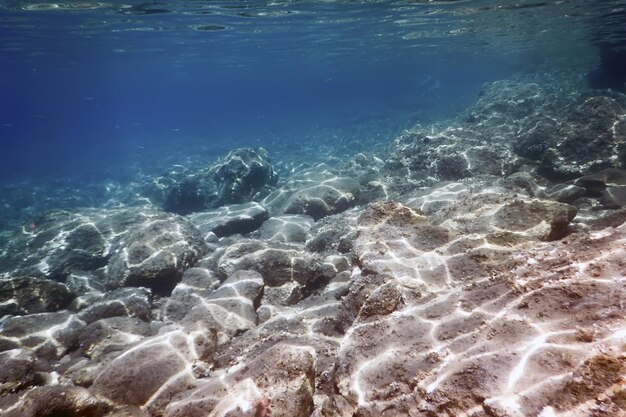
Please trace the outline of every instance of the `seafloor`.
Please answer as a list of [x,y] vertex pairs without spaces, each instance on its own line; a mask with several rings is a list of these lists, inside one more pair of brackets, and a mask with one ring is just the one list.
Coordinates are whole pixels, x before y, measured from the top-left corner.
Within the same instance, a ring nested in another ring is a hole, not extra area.
[[199,416],[372,417],[376,416],[575,417],[626,416],[626,95],[606,90],[589,90],[563,77],[520,77],[486,85],[474,104],[452,121],[405,132],[390,144],[359,153],[313,144],[299,152],[236,148],[216,161],[195,152],[188,164],[171,166],[163,176],[138,174],[126,183],[21,183],[4,184],[0,197],[3,213],[0,234],[0,411],[1,417]]

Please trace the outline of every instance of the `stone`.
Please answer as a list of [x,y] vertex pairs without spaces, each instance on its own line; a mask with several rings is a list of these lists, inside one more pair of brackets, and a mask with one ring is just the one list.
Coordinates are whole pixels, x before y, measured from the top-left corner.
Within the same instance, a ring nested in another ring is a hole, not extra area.
[[200,322],[205,327],[217,330],[218,343],[222,345],[234,337],[256,326],[257,322],[256,310],[259,304],[263,288],[263,277],[256,271],[238,270],[227,279],[214,291],[207,296],[202,298],[200,303],[196,304],[182,320],[181,323],[194,326]]
[[173,290],[164,307],[163,315],[166,320],[178,321],[184,318],[194,306],[201,303],[221,285],[219,278],[214,272],[206,268],[198,267],[194,267],[185,271],[181,281]]
[[586,189],[582,187],[578,186],[574,184],[558,184],[548,190],[547,191],[547,197],[554,200],[564,203],[572,203],[582,196],[586,194]]
[[136,226],[114,243],[111,257],[107,266],[105,281],[109,289],[124,286],[144,286],[150,288],[155,294],[164,295],[169,295],[177,283],[181,280],[184,270],[192,266],[203,256],[207,249],[206,245],[200,233],[196,228],[181,217],[168,215]]
[[538,239],[548,241],[561,239],[569,233],[568,226],[576,215],[577,211],[575,207],[566,204],[534,200],[528,202],[521,200],[517,200],[506,204],[497,211],[493,216],[494,226],[511,231],[518,232],[525,232],[530,233],[538,237]]
[[225,417],[231,415],[248,416],[252,417],[261,415],[276,416],[309,417],[314,409],[313,395],[315,391],[314,380],[314,369],[315,353],[307,346],[294,346],[278,344],[265,351],[246,366],[230,372],[222,377],[212,378],[169,404],[165,410],[164,417],[197,417],[210,415]]
[[86,357],[92,360],[104,363],[118,356],[145,338],[154,335],[157,331],[148,323],[139,319],[125,316],[115,316],[117,317],[104,318],[93,322],[87,325],[79,334],[78,339],[81,356]]
[[331,278],[332,270],[324,265],[324,261],[321,256],[303,251],[301,246],[271,242],[249,240],[237,243],[227,247],[221,252],[216,252],[217,270],[222,275],[227,277],[240,270],[253,270],[261,273],[265,286],[279,286],[289,282],[294,281],[302,286],[311,290],[320,286]]
[[75,315],[66,311],[51,313],[43,313],[12,317],[3,321],[0,330],[0,351],[4,351],[17,348],[30,349],[36,353],[37,357],[46,360],[57,360],[67,353],[70,348],[74,347],[80,333],[86,324]]
[[592,173],[604,168],[622,167],[626,138],[626,124],[622,119],[626,112],[615,99],[595,95],[594,97],[581,97],[579,103],[569,109],[561,129],[554,135],[545,139],[549,146],[540,159],[542,174],[554,178],[562,178],[569,179]]
[[349,253],[352,249],[353,241],[356,235],[357,227],[357,219],[360,213],[360,209],[356,208],[343,213],[327,217],[315,223],[311,230],[312,237],[307,241],[305,246],[307,250],[322,253],[330,253],[334,252],[345,253]]
[[557,135],[561,127],[555,119],[545,115],[538,115],[537,117],[526,121],[526,125],[522,127],[514,142],[513,148],[516,154],[532,160],[541,160],[550,145],[550,139]]
[[205,237],[212,233],[218,238],[235,234],[248,234],[260,228],[263,223],[267,220],[269,216],[267,210],[258,203],[252,202],[243,204],[223,206],[218,209],[191,214],[187,217],[191,223],[195,225]]
[[601,197],[608,185],[619,186],[626,185],[626,171],[620,169],[610,168],[576,178],[574,182],[577,186],[584,188],[588,197]]
[[0,270],[4,271],[13,270],[12,276],[26,276],[46,278],[61,281],[72,271],[96,269],[106,264],[106,245],[105,238],[94,224],[95,219],[88,215],[65,212],[53,212],[37,217],[19,232],[14,233],[7,249],[0,257]]
[[230,152],[225,158],[216,165],[215,170],[215,178],[218,185],[218,195],[216,204],[219,206],[227,204],[238,204],[258,198],[265,191],[266,186],[271,186],[276,184],[278,178],[271,165],[270,165],[268,153],[265,149],[261,148],[254,149],[250,148],[242,148]]
[[165,407],[174,395],[187,389],[197,379],[192,370],[211,358],[216,345],[212,335],[208,332],[200,330],[187,333],[179,330],[175,330],[164,334],[145,339],[108,364],[98,376],[90,390],[120,405],[140,406],[148,411],[153,408],[158,409]]
[[258,238],[264,240],[270,240],[279,242],[294,243],[305,243],[311,236],[310,231],[314,223],[314,219],[306,215],[284,215],[270,218],[264,222],[258,232]]
[[502,177],[510,175],[519,170],[521,163],[508,146],[500,143],[490,143],[487,138],[481,136],[471,129],[461,126],[435,132],[428,132],[417,130],[406,133],[394,141],[394,146],[390,156],[386,162],[383,171],[389,183],[390,192],[403,194],[419,187],[430,186],[442,181],[453,181],[481,175],[490,175]]
[[32,352],[24,349],[14,349],[0,353],[0,395],[3,396],[20,391],[32,386],[38,385],[42,385],[45,381],[43,377],[37,373],[36,358]]
[[145,208],[129,208],[127,209],[82,209],[71,212],[57,211],[38,216],[12,235],[10,242],[4,251],[0,252],[0,270],[8,277],[22,277],[45,278],[69,284],[73,292],[87,291],[98,286],[99,282],[92,282],[90,278],[83,285],[72,287],[69,282],[72,276],[80,276],[99,279],[96,273],[106,266],[111,255],[110,250],[115,240],[119,240],[133,227],[164,215]]
[[602,194],[600,199],[601,203],[605,208],[610,209],[618,209],[626,205],[626,185],[608,185]]
[[151,301],[152,295],[150,291],[144,288],[123,288],[107,292],[103,297],[86,308],[82,309],[78,314],[79,318],[87,323],[91,323],[104,318],[126,316],[139,318],[145,321],[149,321],[151,317]]
[[45,279],[26,277],[21,277],[1,280],[0,281],[0,317],[7,314],[16,315],[21,315],[57,311],[66,308],[71,302],[75,296],[66,285],[51,280]]
[[305,214],[317,220],[329,215],[342,212],[355,205],[360,188],[358,183],[354,180],[349,178],[333,178],[312,186],[297,191],[291,195],[284,210],[285,214]]
[[85,389],[80,387],[57,385],[53,386],[38,387],[29,391],[23,396],[11,407],[4,412],[2,416],[9,417],[51,417],[56,416],[79,417],[85,416],[94,417],[106,417],[110,416],[109,412],[113,410],[110,404],[98,398]]
[[169,188],[165,198],[164,210],[184,215],[194,212],[215,208],[226,205],[239,204],[263,198],[277,183],[278,177],[270,163],[267,151],[262,148],[241,148],[232,151],[222,159],[205,169],[186,176]]

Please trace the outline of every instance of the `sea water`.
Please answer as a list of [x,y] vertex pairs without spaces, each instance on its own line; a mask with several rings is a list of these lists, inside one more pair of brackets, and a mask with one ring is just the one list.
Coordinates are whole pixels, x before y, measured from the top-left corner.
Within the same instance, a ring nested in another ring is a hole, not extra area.
[[623,38],[622,1],[375,1],[353,2],[331,1],[262,1],[102,2],[70,1],[63,3],[4,0],[0,3],[0,167],[3,179],[42,176],[111,179],[135,175],[138,169],[159,171],[195,152],[200,145],[209,159],[238,146],[265,146],[268,150],[326,145],[337,146],[338,155],[370,148],[372,142],[385,143],[405,129],[454,116],[474,100],[483,83],[508,77],[517,72],[590,71],[598,62],[598,44],[604,38]]

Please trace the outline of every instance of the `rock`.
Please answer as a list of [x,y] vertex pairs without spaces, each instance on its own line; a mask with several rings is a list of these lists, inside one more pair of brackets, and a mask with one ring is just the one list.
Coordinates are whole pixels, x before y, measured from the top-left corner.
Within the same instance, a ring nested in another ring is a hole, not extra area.
[[304,215],[284,215],[282,216],[272,217],[265,221],[259,230],[258,235],[259,239],[290,243],[303,243],[311,237],[310,232],[315,220],[312,217]]
[[503,229],[516,232],[523,232],[530,233],[539,239],[547,241],[561,239],[569,233],[568,226],[576,215],[577,211],[575,207],[567,204],[534,200],[528,202],[521,200],[516,200],[501,207],[493,216],[494,226]]
[[334,178],[306,188],[297,191],[291,195],[284,210],[285,214],[305,214],[317,220],[329,215],[342,212],[355,205],[359,190],[359,185],[356,181],[349,178]]
[[265,191],[267,186],[272,186],[276,184],[278,178],[269,162],[268,154],[266,150],[262,148],[253,149],[251,148],[243,148],[232,151],[221,161],[215,166],[215,179],[218,185],[218,194],[216,204],[219,206],[227,204],[240,204],[257,198]]
[[605,190],[602,195],[600,200],[602,204],[605,208],[612,209],[618,209],[626,205],[626,185],[609,185]]
[[314,405],[313,401],[315,373],[314,369],[315,353],[309,347],[278,344],[268,349],[257,358],[245,366],[219,377],[209,379],[197,388],[186,393],[168,405],[164,413],[165,417],[197,417],[210,415],[227,417],[231,415],[246,416],[278,416],[307,417],[311,415]]
[[387,201],[371,204],[361,215],[358,222],[359,230],[354,246],[354,253],[357,258],[356,262],[364,275],[389,275],[412,279],[413,287],[423,289],[431,287],[437,288],[443,285],[450,279],[443,257],[434,250],[450,241],[454,234],[445,228],[431,223],[426,217],[399,203]]
[[462,127],[456,127],[434,133],[416,130],[401,136],[394,141],[394,148],[383,170],[389,182],[389,187],[392,192],[404,193],[419,187],[430,186],[441,181],[453,181],[480,175],[491,175],[503,177],[516,172],[521,164],[519,160],[506,145],[499,143],[492,143],[472,130]]
[[208,168],[185,177],[169,189],[164,204],[164,210],[184,215],[190,213],[232,204],[239,204],[262,198],[269,193],[279,179],[269,161],[267,151],[263,149],[241,148],[230,152],[227,156]]
[[53,313],[42,313],[8,318],[2,322],[0,329],[0,351],[4,351],[17,348],[30,349],[42,360],[57,360],[67,353],[75,344],[81,331],[85,325],[77,316],[65,311]]
[[22,397],[11,407],[4,412],[2,416],[9,417],[53,417],[57,416],[78,417],[108,417],[113,409],[108,403],[98,398],[85,389],[80,387],[56,385],[54,386],[38,387],[30,391]]
[[64,308],[68,306],[75,296],[66,285],[51,280],[25,277],[0,280],[0,317],[7,314],[16,315],[21,315],[48,312],[53,312]]
[[44,384],[44,378],[36,372],[36,357],[32,352],[22,349],[15,349],[0,353],[0,395],[3,396],[20,391],[32,386]]
[[585,189],[587,197],[601,197],[609,185],[616,186],[622,186],[626,185],[626,171],[618,169],[610,168],[579,177],[574,182],[574,184]]
[[476,189],[472,194],[461,194],[458,199],[432,215],[430,219],[433,224],[444,225],[452,232],[459,235],[478,234],[501,245],[510,245],[514,246],[525,241],[534,240],[555,240],[563,237],[570,232],[568,225],[577,213],[576,207],[570,205],[549,200],[535,199],[530,199],[519,194],[507,195],[506,190],[494,188]]
[[534,173],[521,171],[523,172],[517,172],[503,179],[496,181],[497,185],[507,190],[507,193],[513,194],[518,193],[525,195],[532,198],[546,198],[546,189],[549,186],[546,180]]
[[181,282],[177,284],[171,295],[168,299],[163,314],[166,320],[178,321],[188,314],[194,306],[201,303],[221,285],[219,278],[215,273],[208,269],[200,267],[193,267],[184,272]]
[[463,196],[471,192],[471,187],[464,183],[460,182],[445,182],[423,190],[419,190],[405,194],[404,203],[411,208],[427,215],[432,215],[451,205]]
[[570,108],[561,129],[554,135],[544,140],[550,145],[541,157],[540,161],[543,174],[550,177],[570,179],[585,175],[604,168],[623,166],[626,147],[626,124],[622,117],[626,112],[615,100],[607,97],[597,96],[586,98],[582,97],[575,107]]
[[181,217],[167,215],[147,222],[134,227],[126,234],[114,243],[112,254],[107,267],[105,282],[110,289],[122,286],[144,286],[150,288],[155,294],[164,295],[169,295],[181,278],[184,270],[196,263],[204,254],[207,249],[206,245],[199,231]]
[[142,288],[124,288],[107,292],[101,299],[79,312],[79,318],[87,323],[91,323],[104,318],[126,316],[139,318],[145,321],[149,321],[151,314],[151,299],[152,295],[149,290]]
[[199,322],[205,327],[217,330],[218,343],[222,345],[235,336],[252,328],[257,324],[256,308],[258,307],[263,288],[263,278],[258,272],[239,270],[234,273],[226,280],[219,287],[191,309],[183,319],[181,323],[194,326]]
[[555,118],[544,115],[538,115],[537,118],[533,117],[526,121],[525,125],[520,129],[520,133],[518,134],[514,143],[513,148],[516,154],[532,160],[541,160],[550,145],[550,139],[557,135],[561,127]]
[[229,236],[235,234],[248,234],[258,229],[269,217],[267,210],[258,203],[251,202],[237,205],[224,206],[217,209],[189,215],[187,218],[206,236],[211,233],[218,237]]
[[315,223],[311,230],[312,237],[307,241],[305,246],[307,250],[315,252],[324,253],[334,252],[347,253],[351,251],[357,228],[357,219],[361,211],[357,208],[345,212],[337,215],[329,216]]
[[36,218],[13,236],[6,251],[0,257],[0,270],[6,271],[13,270],[12,275],[48,278],[61,281],[73,271],[93,270],[106,264],[106,239],[95,225],[96,219],[87,213],[86,215],[66,212],[53,212]]
[[585,194],[586,192],[585,188],[572,184],[558,184],[548,190],[547,191],[547,197],[554,200],[564,203],[572,203]]
[[[13,234],[10,242],[6,249],[0,253],[0,271],[4,271],[9,277],[27,276],[37,278],[45,278],[68,283],[72,276],[86,276],[98,279],[96,272],[107,265],[111,255],[110,250],[114,241],[122,238],[130,228],[163,216],[163,214],[145,208],[131,208],[129,209],[83,209],[72,212],[52,212],[37,217]],[[70,288],[76,292],[87,287],[97,287],[98,282],[86,282],[85,285]]]
[[[156,326],[152,326],[148,323],[136,318],[121,316],[116,317],[104,318],[89,324],[81,331],[78,340],[80,348],[79,350],[83,356],[100,363],[105,363],[121,354],[126,350],[130,348],[146,337],[153,336],[156,332]],[[93,375],[94,380],[96,375]]]
[[145,339],[107,365],[98,376],[90,390],[120,405],[129,405],[140,406],[147,410],[160,409],[166,405],[176,393],[186,390],[195,380],[194,369],[204,366],[203,362],[210,361],[215,347],[213,336],[205,331],[198,331],[187,333],[176,330],[160,335]]
[[261,273],[265,286],[280,286],[288,282],[295,281],[308,291],[318,288],[332,277],[332,270],[324,265],[324,261],[321,256],[303,251],[301,246],[271,242],[249,240],[236,243],[215,254],[217,270],[221,275],[228,277],[240,270],[253,270]]

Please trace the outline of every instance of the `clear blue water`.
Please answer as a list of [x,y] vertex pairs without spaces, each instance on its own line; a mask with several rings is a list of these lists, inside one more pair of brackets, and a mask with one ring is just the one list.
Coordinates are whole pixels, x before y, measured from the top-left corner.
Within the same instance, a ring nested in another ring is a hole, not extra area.
[[188,153],[205,152],[208,161],[240,145],[264,146],[271,150],[344,144],[337,152],[367,150],[374,141],[386,143],[403,130],[418,123],[426,124],[454,116],[474,100],[483,83],[512,76],[519,72],[573,71],[583,74],[596,64],[598,39],[620,36],[620,1],[382,1],[378,2],[198,1],[143,3],[135,1],[42,3],[14,0],[0,0],[0,173],[5,180],[39,176],[73,178],[113,178],[132,175],[134,169],[161,171]]

